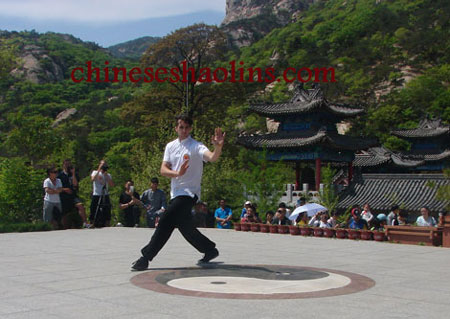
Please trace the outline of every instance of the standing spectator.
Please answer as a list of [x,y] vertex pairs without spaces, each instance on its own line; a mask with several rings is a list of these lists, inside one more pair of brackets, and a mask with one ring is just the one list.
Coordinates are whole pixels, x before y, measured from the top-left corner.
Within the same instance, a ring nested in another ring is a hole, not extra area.
[[296,207],[298,207],[302,206],[306,204],[306,199],[305,197],[301,197],[297,200]]
[[437,225],[436,220],[430,215],[430,211],[428,207],[425,206],[420,209],[421,214],[422,215],[418,217],[416,221],[417,226],[429,226],[436,227]]
[[43,218],[44,222],[51,223],[55,229],[58,227],[58,220],[60,219],[62,210],[60,198],[60,194],[63,190],[61,180],[56,177],[58,173],[54,166],[46,170],[47,172],[48,178],[44,180],[43,185],[45,192],[43,210]]
[[365,205],[364,203],[363,210],[361,216],[368,224],[369,228],[370,228],[373,226],[375,217],[374,216],[371,211],[370,205],[367,202]]
[[63,161],[63,169],[58,175],[58,177],[61,181],[63,189],[63,192],[61,192],[60,196],[62,207],[62,214],[64,215],[71,211],[74,206],[78,211],[78,213],[81,218],[83,222],[83,227],[88,228],[91,226],[87,221],[85,209],[80,199],[77,195],[79,177],[74,166],[73,166],[69,158]]
[[286,208],[278,208],[278,209],[273,219],[272,224],[277,225],[291,225],[291,224],[290,220],[286,217]]
[[119,207],[124,213],[124,223],[125,227],[138,227],[139,225],[140,214],[139,205],[141,203],[139,199],[139,195],[134,189],[134,183],[130,178],[125,184],[125,188],[124,192],[120,195],[119,202]]
[[255,210],[253,206],[249,206],[245,215],[241,220],[242,223],[260,223],[261,221],[257,215],[256,216]]
[[160,189],[158,189],[159,182],[158,178],[154,177],[151,180],[150,189],[146,190],[141,196],[141,200],[143,204],[146,209],[146,214],[147,226],[151,228],[155,228],[160,214],[165,211],[167,206],[166,199],[166,194]]
[[194,205],[192,213],[193,213],[193,217],[194,223],[196,228],[205,228],[206,226],[206,215],[203,209],[202,210],[203,204],[203,202],[199,201]]
[[231,224],[230,221],[232,217],[232,210],[228,207],[226,207],[226,203],[224,199],[222,199],[218,202],[220,207],[216,209],[215,214],[215,218],[217,222],[217,228],[223,229],[227,229],[231,228]]
[[96,227],[109,227],[111,219],[111,204],[109,195],[108,188],[114,186],[111,175],[107,172],[108,168],[109,168],[105,160],[101,160],[97,170],[92,171],[91,176],[91,180],[93,183],[93,192],[90,209],[90,214],[89,218],[91,223]]
[[394,225],[394,223],[397,223],[398,225],[398,221],[396,222],[394,222],[395,219],[396,221],[400,212],[400,209],[398,205],[393,205],[391,208],[391,212],[388,214],[387,219],[387,225],[392,226],[390,225]]
[[206,227],[209,228],[214,228],[215,226],[215,215],[213,212],[209,210],[207,202],[203,202],[201,206],[201,209],[206,216]]

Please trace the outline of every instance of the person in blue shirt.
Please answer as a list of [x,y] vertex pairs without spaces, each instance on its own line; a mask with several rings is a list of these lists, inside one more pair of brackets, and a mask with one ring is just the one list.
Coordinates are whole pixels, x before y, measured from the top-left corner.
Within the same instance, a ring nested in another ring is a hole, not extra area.
[[351,211],[353,212],[352,213],[353,217],[351,218],[349,223],[348,228],[353,229],[358,229],[363,230],[361,229],[367,230],[368,228],[367,222],[362,217],[361,219],[361,214],[359,210],[355,209]]
[[226,229],[230,229],[231,227],[231,223],[230,221],[232,217],[232,210],[228,207],[226,207],[226,203],[224,199],[222,199],[218,202],[220,207],[216,209],[215,214],[215,218],[217,222],[217,228]]

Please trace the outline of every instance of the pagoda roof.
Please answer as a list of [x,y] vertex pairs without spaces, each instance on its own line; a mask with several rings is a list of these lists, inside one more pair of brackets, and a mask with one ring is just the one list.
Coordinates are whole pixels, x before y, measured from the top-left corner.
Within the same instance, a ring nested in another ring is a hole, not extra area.
[[[407,211],[417,211],[425,205],[429,207],[432,212],[445,212],[448,201],[440,201],[435,198],[437,187],[445,185],[450,185],[450,179],[446,178],[441,174],[363,174],[355,178],[347,190],[344,191],[340,197],[337,207],[340,210],[344,210],[355,204],[369,203],[373,211],[382,212],[386,212],[390,210],[391,206],[395,204],[400,205]],[[428,187],[432,181],[435,187]]]
[[280,132],[260,135],[240,136],[238,139],[238,143],[246,147],[252,148],[282,149],[287,148],[298,148],[321,144],[334,149],[354,151],[366,149],[377,144],[376,140],[357,138],[328,131],[323,128],[316,130],[285,132]]
[[320,87],[318,85],[313,89],[304,89],[303,86],[298,86],[292,98],[288,102],[271,104],[250,104],[250,110],[263,116],[271,117],[275,115],[292,115],[310,113],[322,110],[338,116],[345,117],[355,116],[364,112],[364,110],[360,108],[355,108],[346,104],[338,103],[331,103],[326,100]]
[[408,168],[412,168],[426,164],[426,162],[439,161],[450,157],[450,150],[446,150],[440,153],[428,154],[420,153],[422,154],[414,153],[395,153],[383,147],[374,147],[360,154],[356,154],[353,165],[357,167],[370,167],[382,165],[387,163],[391,163],[397,166]]
[[450,131],[450,126],[446,126],[441,123],[441,120],[431,120],[425,119],[420,122],[418,127],[414,129],[409,129],[395,130],[391,132],[394,136],[410,138],[423,137],[433,137],[440,136],[444,134],[448,134]]

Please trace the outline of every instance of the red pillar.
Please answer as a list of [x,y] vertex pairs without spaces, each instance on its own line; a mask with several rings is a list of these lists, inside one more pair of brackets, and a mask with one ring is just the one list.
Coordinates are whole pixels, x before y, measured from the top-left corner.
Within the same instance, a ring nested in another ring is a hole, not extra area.
[[295,186],[295,190],[300,190],[300,167],[299,162],[296,162],[296,175]]
[[315,190],[318,191],[319,191],[320,187],[321,171],[321,159],[319,158],[318,157],[315,161],[316,170],[315,173]]
[[352,162],[349,162],[348,165],[348,183],[350,184],[351,181],[353,176],[353,167]]

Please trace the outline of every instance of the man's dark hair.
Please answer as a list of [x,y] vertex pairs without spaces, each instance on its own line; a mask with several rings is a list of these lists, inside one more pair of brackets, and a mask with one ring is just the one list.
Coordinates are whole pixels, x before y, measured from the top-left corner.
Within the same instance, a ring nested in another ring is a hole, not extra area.
[[158,178],[155,177],[151,179],[151,183],[154,183],[159,184],[159,182]]
[[391,207],[391,211],[394,211],[400,208],[399,207],[398,205],[394,205]]
[[47,168],[47,174],[49,177],[50,173],[50,172],[55,171],[56,171],[56,167],[54,166],[50,166],[52,167]]
[[278,208],[286,208],[286,204],[284,202],[280,202],[282,203],[279,203]]
[[179,120],[180,120],[186,123],[191,126],[193,125],[193,121],[191,117],[187,114],[183,113],[185,114],[181,114],[177,116],[176,115],[175,121],[176,119],[176,125],[178,125]]

